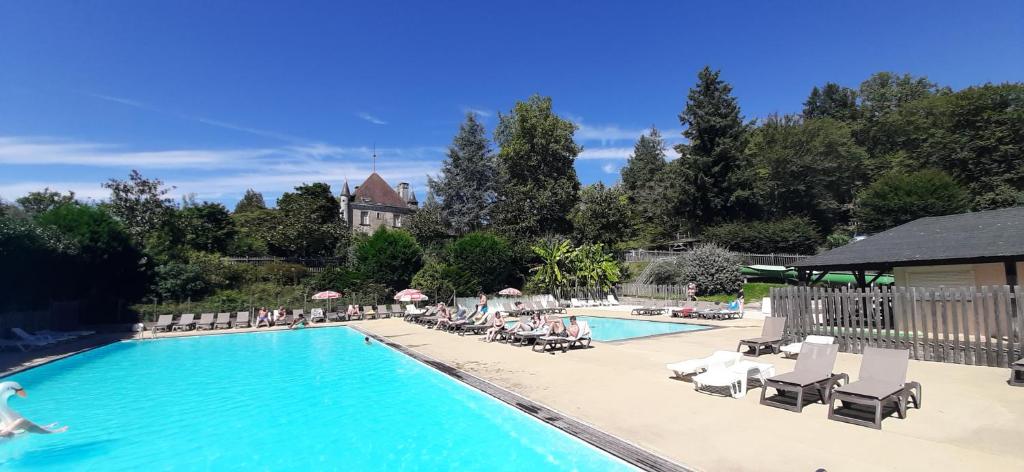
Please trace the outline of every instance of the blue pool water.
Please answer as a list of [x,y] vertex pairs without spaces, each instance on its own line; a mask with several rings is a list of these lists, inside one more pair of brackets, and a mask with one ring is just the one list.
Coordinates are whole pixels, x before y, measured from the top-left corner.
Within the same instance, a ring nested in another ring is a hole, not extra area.
[[28,391],[28,399],[12,397],[9,405],[39,423],[59,422],[70,426],[67,433],[55,435],[24,435],[0,443],[0,469],[7,470],[313,470],[518,470],[632,470],[627,464],[381,344],[365,345],[361,334],[346,327],[279,332],[120,342],[12,376]]
[[[709,329],[708,326],[680,323],[674,323],[612,318],[583,316],[577,316],[577,320],[586,320],[591,328],[593,339],[597,341],[615,341],[647,336],[694,331]],[[568,324],[568,317],[563,320]]]

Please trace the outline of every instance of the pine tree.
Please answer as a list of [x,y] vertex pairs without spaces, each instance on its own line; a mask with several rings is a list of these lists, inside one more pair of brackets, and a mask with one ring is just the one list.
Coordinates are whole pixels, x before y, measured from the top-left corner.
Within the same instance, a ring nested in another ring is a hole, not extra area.
[[517,102],[509,115],[499,115],[500,122],[495,132],[495,141],[500,147],[497,157],[499,192],[492,214],[495,225],[503,232],[514,237],[529,238],[545,234],[568,234],[572,228],[568,216],[577,201],[580,185],[574,166],[575,158],[582,149],[572,139],[577,126],[552,112],[551,98],[534,95],[525,101]]
[[438,179],[429,179],[429,187],[434,194],[441,199],[441,208],[444,215],[458,234],[463,234],[479,229],[489,222],[489,210],[495,199],[496,173],[494,158],[487,138],[485,129],[473,113],[469,113],[450,145]]
[[632,208],[640,238],[649,241],[665,235],[666,223],[669,218],[670,206],[668,202],[676,196],[668,194],[668,176],[664,142],[658,130],[652,127],[648,134],[642,135],[635,144],[633,153],[621,171],[622,185]]
[[822,118],[830,118],[841,121],[852,121],[858,117],[857,92],[850,88],[842,86],[832,82],[827,82],[823,88],[814,87],[804,104],[803,117],[807,119]]
[[748,126],[743,121],[736,98],[732,94],[732,86],[720,79],[720,71],[712,71],[708,66],[699,72],[697,85],[689,91],[686,107],[679,117],[681,124],[686,127],[682,135],[690,140],[688,145],[678,145],[683,173],[692,192],[692,205],[689,212],[701,225],[733,218],[742,214],[743,209],[733,205],[732,197],[737,185],[736,179],[741,165]]

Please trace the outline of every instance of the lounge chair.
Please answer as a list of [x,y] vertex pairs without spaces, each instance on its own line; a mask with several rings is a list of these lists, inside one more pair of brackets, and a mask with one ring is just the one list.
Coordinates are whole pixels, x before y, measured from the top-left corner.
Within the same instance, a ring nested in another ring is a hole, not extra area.
[[536,342],[540,337],[547,336],[551,333],[551,328],[552,322],[549,322],[538,328],[531,331],[512,334],[510,341],[515,342],[519,345],[526,345],[531,341]]
[[323,308],[312,308],[310,314],[309,319],[310,323],[319,322],[326,322],[327,320]]
[[[771,377],[767,379],[761,393],[760,404],[797,412],[801,412],[804,405],[803,400],[804,393],[809,389],[816,390],[823,404],[827,404],[833,390],[841,380],[849,384],[849,377],[846,373],[834,374],[833,370],[839,346],[835,344],[821,344],[809,343],[803,346],[803,351],[797,360],[794,371]],[[791,392],[796,393],[795,403],[791,404],[783,399],[789,400],[786,394]],[[768,388],[775,388],[779,394],[775,397],[767,397]]]
[[737,347],[737,351],[741,350],[744,345],[748,347],[747,355],[753,351],[755,356],[760,356],[761,350],[766,348],[770,349],[773,353],[777,353],[781,346],[786,321],[786,317],[771,317],[764,319],[761,337],[740,340]]
[[800,354],[802,346],[805,344],[822,344],[826,345],[833,344],[836,338],[830,336],[808,335],[803,342],[798,342],[785,345],[781,347],[780,352],[786,357],[791,357]]
[[172,331],[182,331],[196,328],[195,327],[194,314],[182,314],[179,319],[172,327]]
[[1012,386],[1024,386],[1024,358],[1011,364],[1011,369],[1010,378],[1008,383]]
[[330,311],[325,314],[326,320],[329,322],[337,322],[344,321],[344,313],[334,311]]
[[202,313],[200,318],[195,324],[196,330],[209,330],[213,328],[214,318],[215,317],[214,313]]
[[11,330],[19,339],[23,343],[31,345],[35,347],[42,347],[54,344],[58,342],[56,339],[46,336],[33,335],[20,328],[11,328]]
[[419,316],[424,314],[425,310],[417,308],[414,304],[407,304],[405,312],[405,319],[411,321],[415,319],[415,317]]
[[493,323],[493,314],[487,314],[481,321],[480,323],[467,323],[459,326],[459,330],[460,334],[471,333],[478,334],[485,331],[490,328]]
[[402,315],[404,315],[404,311],[399,304],[391,304],[390,307],[390,313],[392,317],[396,317]]
[[153,332],[169,331],[173,325],[173,315],[160,315],[157,320],[155,324],[151,328]]
[[375,319],[377,318],[377,314],[374,310],[372,306],[366,305],[367,306],[362,306],[362,311],[365,318],[366,319]]
[[304,309],[296,309],[292,311],[292,315],[295,317],[292,319],[297,319],[301,316],[305,316]]
[[[568,336],[539,336],[531,349],[536,351],[538,344],[543,352],[548,346],[552,346],[553,350],[561,347],[563,352],[567,352],[571,348],[576,345],[585,347],[589,347],[591,342],[591,331],[589,325],[586,321],[578,321],[579,333],[576,337]],[[568,329],[568,326],[563,329]]]
[[610,306],[616,306],[620,305],[619,301],[617,299],[614,295],[610,294],[607,295],[607,300]]
[[570,307],[576,308],[578,307],[582,307],[584,306],[581,301],[577,298],[570,298]]
[[296,318],[295,319],[295,315],[289,313],[285,315],[282,319],[275,321],[274,326],[288,326],[292,324]]
[[376,308],[376,312],[380,318],[389,317],[391,317],[391,313],[385,305],[377,305]]
[[225,312],[221,313],[217,313],[216,318],[214,325],[214,329],[221,328],[226,329],[231,327],[231,316],[229,312]]
[[733,398],[740,398],[744,397],[748,388],[748,381],[752,375],[757,377],[763,386],[767,378],[776,375],[772,364],[752,362],[741,359],[730,366],[723,362],[718,362],[710,364],[705,372],[697,375],[692,378],[695,389],[700,391],[710,386],[717,387],[728,387]]
[[742,358],[742,354],[738,352],[728,351],[715,351],[712,355],[704,358],[692,359],[671,364],[666,364],[666,368],[673,372],[675,376],[681,378],[687,375],[696,374],[707,369],[711,364],[723,364],[730,367]]
[[37,347],[41,347],[49,344],[37,344],[19,339],[17,340],[4,339],[0,339],[0,350],[10,347],[17,347],[21,352],[26,352]]
[[240,311],[236,313],[236,318],[234,324],[234,328],[240,328],[244,327],[248,328],[251,327],[250,314],[248,311]]
[[[895,403],[897,413],[901,419],[906,417],[908,404],[912,399],[915,408],[921,408],[921,385],[917,382],[905,381],[909,358],[909,351],[871,347],[865,347],[857,381],[841,386],[834,391],[830,398],[828,418],[853,424],[881,429],[883,408],[890,403]],[[843,414],[838,414],[835,403],[838,399],[846,407],[852,409],[852,405],[864,405],[872,408],[875,417],[870,421]]]
[[76,330],[72,331],[52,330],[40,330],[35,333],[38,335],[43,335],[52,337],[56,339],[74,339],[85,336],[88,336],[96,333],[96,331],[90,330]]

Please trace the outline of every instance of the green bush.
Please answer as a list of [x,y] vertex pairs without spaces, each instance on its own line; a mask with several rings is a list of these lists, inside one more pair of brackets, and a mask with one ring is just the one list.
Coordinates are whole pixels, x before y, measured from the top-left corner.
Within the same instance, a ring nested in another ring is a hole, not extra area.
[[297,285],[303,281],[309,274],[308,270],[303,266],[299,264],[280,262],[272,262],[258,267],[258,276],[260,280],[272,282],[281,285]]
[[429,296],[436,300],[443,301],[449,299],[454,295],[459,296],[472,296],[481,290],[480,284],[474,276],[455,266],[441,262],[428,262],[412,279],[411,286],[422,291]]
[[408,287],[413,276],[418,272],[422,265],[422,251],[411,235],[407,232],[400,230],[389,230],[385,227],[381,227],[369,237],[360,241],[354,250],[355,266],[361,272],[371,281],[384,286],[391,290],[400,290]]
[[809,219],[801,217],[793,217],[780,220],[723,224],[705,229],[703,235],[704,240],[734,251],[761,254],[782,253],[805,254],[814,254],[821,241],[817,228]]
[[651,263],[650,272],[651,279],[650,283],[660,285],[667,285],[680,284],[682,276],[682,267],[677,258],[656,261]]
[[678,260],[681,267],[680,282],[684,284],[692,282],[697,285],[697,295],[725,293],[736,293],[742,285],[741,261],[734,253],[713,244],[705,244],[696,247],[682,255]]
[[471,277],[484,292],[493,293],[507,286],[513,273],[512,253],[509,243],[503,238],[493,234],[481,232],[475,232],[466,235],[453,242],[449,249],[449,254],[451,265]]
[[970,198],[967,192],[951,177],[942,171],[928,169],[912,173],[892,172],[882,176],[859,194],[856,203],[855,215],[862,231],[869,232],[879,232],[924,217],[961,213],[968,210]]

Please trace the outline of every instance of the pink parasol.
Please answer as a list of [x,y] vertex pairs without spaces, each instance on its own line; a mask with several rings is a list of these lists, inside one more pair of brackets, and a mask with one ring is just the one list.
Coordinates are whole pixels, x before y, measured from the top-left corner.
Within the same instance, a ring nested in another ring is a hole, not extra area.
[[419,290],[409,288],[401,291],[395,294],[394,300],[399,301],[422,301],[430,299]]
[[498,292],[498,294],[502,295],[511,296],[521,296],[522,294],[523,293],[519,290],[511,287],[508,287]]
[[340,298],[341,294],[337,292],[331,291],[324,291],[314,294],[311,298],[315,300],[333,299]]

